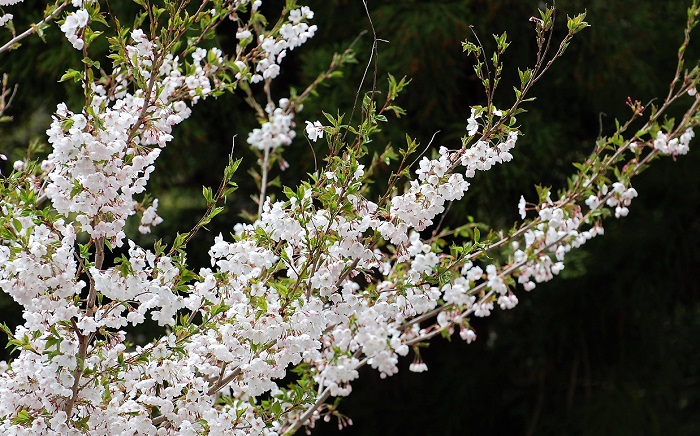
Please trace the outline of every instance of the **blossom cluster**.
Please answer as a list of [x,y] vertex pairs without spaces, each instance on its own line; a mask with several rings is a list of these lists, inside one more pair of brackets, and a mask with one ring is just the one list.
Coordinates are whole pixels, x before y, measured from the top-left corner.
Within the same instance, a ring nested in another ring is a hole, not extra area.
[[261,52],[260,57],[257,61],[255,72],[251,79],[254,84],[263,80],[276,78],[280,73],[280,64],[283,58],[286,56],[287,50],[293,50],[307,42],[309,38],[313,37],[317,29],[317,25],[308,25],[305,21],[313,18],[314,14],[309,7],[305,6],[301,8],[291,10],[289,14],[289,22],[282,25],[279,31],[279,36],[270,36],[260,35],[259,40]]
[[[487,171],[497,164],[508,162],[513,158],[510,152],[515,146],[518,135],[514,130],[509,132],[505,140],[493,145],[486,141],[479,140],[469,148],[453,151],[440,146],[438,159],[430,159],[423,157],[416,172],[417,176],[405,193],[394,197],[391,204],[391,218],[400,224],[398,226],[391,222],[384,222],[379,229],[383,236],[395,243],[406,241],[406,231],[411,228],[421,231],[433,223],[433,219],[445,210],[444,206],[447,202],[461,199],[471,184],[464,179],[474,177],[477,171]],[[452,172],[455,166],[460,164],[465,167],[464,175]]]
[[295,124],[293,120],[295,115],[289,112],[290,106],[289,100],[285,98],[280,100],[276,108],[272,103],[266,106],[265,111],[268,116],[268,120],[262,123],[261,127],[253,130],[249,135],[247,141],[251,146],[261,150],[271,150],[284,145],[290,145],[296,134],[294,130]]
[[[82,113],[73,113],[63,103],[59,104],[51,126],[47,131],[49,143],[53,144],[53,151],[41,165],[47,174],[46,194],[58,212],[66,215],[74,212],[80,227],[94,238],[108,238],[117,246],[121,245],[125,236],[123,229],[127,218],[137,212],[135,196],[144,192],[154,164],[162,149],[171,139],[172,128],[190,115],[191,110],[183,99],[187,98],[193,102],[210,94],[212,89],[208,75],[217,69],[216,63],[223,62],[219,49],[209,50],[217,61],[213,64],[201,64],[207,53],[204,49],[197,49],[193,54],[194,73],[185,75],[178,58],[168,54],[161,61],[157,47],[139,28],[131,32],[132,44],[125,48],[130,60],[129,71],[117,75],[115,92],[110,93],[102,84],[91,84],[94,93],[89,105]],[[126,74],[135,75],[150,80],[153,74],[160,93],[156,95],[141,89],[131,93],[127,86]],[[158,69],[153,72],[154,62],[159,62]]]
[[65,35],[67,39],[75,49],[82,50],[84,46],[84,41],[78,34],[79,31],[87,26],[90,17],[88,13],[85,9],[79,9],[76,11],[71,13],[65,18],[64,22],[61,26],[61,30]]
[[690,140],[694,137],[694,131],[688,127],[679,138],[674,138],[669,140],[669,135],[659,131],[653,145],[661,154],[684,155],[688,153]]

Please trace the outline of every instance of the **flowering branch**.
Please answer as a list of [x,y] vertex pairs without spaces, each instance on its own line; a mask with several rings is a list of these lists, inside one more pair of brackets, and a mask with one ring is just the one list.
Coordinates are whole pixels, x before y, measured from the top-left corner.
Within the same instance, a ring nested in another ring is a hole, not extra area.
[[[340,54],[300,95],[274,99],[272,81],[279,76],[284,57],[316,34],[313,10],[289,0],[271,26],[260,10],[261,0],[206,0],[188,9],[189,1],[164,1],[162,6],[138,0],[143,10],[132,29],[101,11],[99,1],[75,0],[48,15],[45,23],[65,12],[60,28],[69,43],[83,54],[82,67],[68,70],[61,80],[82,84],[86,103],[76,112],[59,103],[47,134],[53,150],[43,162],[21,161],[0,185],[0,287],[23,307],[25,323],[14,330],[3,327],[18,355],[0,374],[0,431],[64,434],[71,431],[176,434],[290,434],[340,413],[328,400],[349,395],[360,368],[368,364],[386,378],[398,372],[398,360],[413,351],[412,371],[426,371],[418,346],[438,335],[458,334],[469,343],[477,338],[469,318],[488,316],[497,304],[502,310],[515,308],[519,296],[560,273],[568,253],[603,232],[603,219],[626,216],[637,193],[630,181],[661,155],[685,155],[699,123],[698,69],[684,70],[684,53],[700,12],[700,2],[693,3],[669,96],[647,116],[641,128],[627,138],[625,132],[644,117],[645,107],[629,100],[632,115],[610,138],[601,138],[555,200],[551,188],[539,188],[537,201],[519,201],[520,223],[509,232],[492,230],[482,239],[479,225],[469,223],[456,229],[442,229],[442,218],[452,202],[462,198],[475,174],[512,161],[519,134],[517,119],[534,85],[587,25],[584,13],[567,19],[568,32],[557,46],[554,41],[555,9],[546,7],[533,21],[538,51],[533,67],[520,72],[511,108],[500,110],[493,103],[503,72],[503,56],[510,44],[506,34],[495,35],[496,49],[489,57],[480,41],[462,46],[476,61],[474,69],[486,92],[486,106],[473,106],[460,147],[422,151],[411,137],[397,153],[390,147],[370,160],[368,146],[390,117],[405,114],[395,101],[410,80],[388,77],[385,102],[377,102],[376,72],[371,93],[361,94],[361,120],[325,114],[325,121],[305,121],[307,140],[329,145],[325,163],[297,187],[268,195],[270,168],[296,136],[294,119],[315,89],[354,59],[350,51]],[[230,157],[218,189],[203,188],[206,210],[191,231],[177,234],[169,248],[159,241],[152,250],[141,247],[127,233],[126,222],[140,217],[139,231],[145,233],[160,222],[157,201],[145,196],[149,178],[176,125],[188,118],[196,102],[241,88],[260,123],[247,137],[260,162],[258,214],[234,226],[230,240],[219,234],[209,248],[210,266],[194,271],[187,265],[187,249],[194,235],[225,209],[222,203],[237,187],[232,178],[241,162]],[[226,19],[234,22],[236,44],[230,53],[199,47]],[[143,324],[148,316],[164,329],[151,344],[126,345],[127,327]],[[384,193],[374,196],[368,186],[381,167],[395,162]],[[98,37],[109,42],[111,65],[109,72],[91,55]],[[678,124],[664,118],[673,105],[687,104]],[[109,37],[94,29],[112,19],[115,29]],[[379,40],[370,18],[374,37],[371,58],[376,61]],[[282,386],[292,370],[292,383]]]

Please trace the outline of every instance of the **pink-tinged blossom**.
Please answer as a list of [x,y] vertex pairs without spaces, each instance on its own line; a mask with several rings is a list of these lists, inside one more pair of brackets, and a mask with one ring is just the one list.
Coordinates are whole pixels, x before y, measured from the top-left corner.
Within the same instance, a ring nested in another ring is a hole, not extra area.
[[518,205],[518,209],[521,219],[525,219],[526,215],[526,202],[524,196],[521,195]]
[[689,144],[694,136],[694,132],[691,128],[687,128],[679,138],[674,138],[669,140],[669,135],[665,134],[661,131],[658,132],[653,144],[655,149],[659,151],[660,153],[670,155],[685,155],[689,150]]
[[0,15],[0,27],[2,27],[6,24],[13,19],[13,14],[8,13],[4,13],[6,14]]
[[594,210],[598,208],[600,204],[600,201],[598,197],[594,195],[590,195],[585,201],[585,204],[592,210]]
[[467,128],[468,134],[469,136],[473,136],[476,134],[479,127],[477,120],[482,115],[479,113],[477,114],[475,109],[473,107],[471,110],[471,115],[467,122]]
[[306,120],[306,132],[308,137],[312,142],[316,142],[319,138],[323,137],[324,129],[320,121],[311,122]]
[[79,9],[72,13],[68,14],[60,28],[68,40],[72,44],[75,49],[80,50],[84,47],[84,40],[76,34],[77,32],[87,26],[88,22],[90,18],[88,12],[84,9]]
[[409,367],[409,371],[419,373],[428,371],[428,367],[424,362],[420,361],[419,362],[415,362],[410,364]]
[[474,308],[474,316],[479,317],[488,317],[493,309],[493,303],[489,302],[484,302],[486,303],[480,303],[475,305]]
[[[170,55],[166,56],[158,72],[150,71],[156,47],[139,28],[130,33],[134,44],[126,47],[133,64],[134,73],[148,78],[153,73],[158,75],[159,96],[147,104],[142,89],[132,94],[124,91],[109,97],[103,87],[95,86],[91,113],[73,113],[63,104],[59,104],[51,127],[47,132],[53,150],[41,167],[48,172],[47,195],[58,212],[64,214],[77,213],[76,220],[93,238],[105,237],[120,247],[125,236],[123,229],[127,218],[135,213],[137,203],[134,197],[144,192],[161,150],[172,138],[171,133],[173,126],[187,118],[191,111],[185,102],[174,98],[185,90],[193,102],[211,93],[210,79],[201,64],[207,52],[201,49],[195,51],[193,75],[182,75],[180,61]],[[217,63],[222,61],[220,50],[211,49]],[[144,105],[147,105],[146,114],[151,121],[146,123],[141,117]],[[216,69],[215,64],[207,67],[210,72]],[[101,128],[88,128],[99,124]]]
[[245,29],[239,29],[237,33],[236,34],[236,38],[241,40],[245,39],[250,38],[252,37],[252,33],[249,30]]
[[464,329],[464,328],[460,330],[460,337],[468,343],[475,341],[477,336],[475,332],[471,329]]
[[289,106],[289,99],[281,99],[277,108],[270,103],[265,110],[268,116],[268,120],[263,123],[260,128],[254,129],[249,135],[247,141],[251,146],[260,150],[271,150],[281,146],[290,145],[297,133],[293,130],[295,126],[293,112],[288,112]]
[[254,73],[250,79],[252,83],[257,83],[261,81],[276,78],[280,72],[280,64],[286,55],[287,50],[293,50],[307,42],[309,39],[313,37],[317,29],[317,25],[310,25],[300,20],[311,19],[314,13],[307,7],[301,7],[303,8],[290,11],[290,22],[285,23],[280,27],[279,35],[266,35],[262,34],[258,36],[259,55],[255,62],[256,64]]
[[143,234],[150,233],[152,227],[162,223],[163,219],[157,215],[158,199],[155,199],[152,204],[143,213],[141,221],[139,228],[139,232]]
[[498,298],[497,302],[502,310],[507,310],[514,309],[518,302],[517,298],[513,293],[508,295],[502,295]]

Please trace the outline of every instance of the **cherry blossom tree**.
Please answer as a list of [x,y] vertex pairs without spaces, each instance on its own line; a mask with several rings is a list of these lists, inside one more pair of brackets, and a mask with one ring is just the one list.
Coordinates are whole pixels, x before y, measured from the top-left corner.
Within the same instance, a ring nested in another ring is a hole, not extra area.
[[[517,206],[521,220],[508,230],[481,230],[470,222],[455,229],[440,226],[449,204],[462,198],[475,174],[517,159],[518,122],[534,86],[587,25],[584,14],[567,17],[565,37],[554,40],[555,10],[547,7],[531,18],[538,50],[532,66],[519,71],[519,85],[512,90],[498,88],[509,43],[506,34],[494,35],[496,50],[489,54],[476,37],[462,43],[485,90],[485,104],[472,106],[459,148],[423,147],[407,134],[405,146],[371,155],[367,146],[384,124],[405,113],[395,101],[410,80],[387,76],[387,93],[361,89],[355,106],[345,116],[328,107],[323,120],[300,118],[304,101],[354,57],[350,50],[336,55],[327,69],[303,91],[273,96],[272,82],[280,75],[285,56],[315,35],[314,11],[289,0],[276,17],[263,17],[260,0],[168,0],[157,2],[134,0],[142,9],[136,17],[116,17],[98,0],[58,1],[47,6],[43,19],[19,33],[11,22],[22,10],[21,0],[0,0],[0,26],[11,26],[9,39],[0,46],[0,52],[15,50],[23,39],[59,28],[83,62],[68,69],[61,79],[83,89],[84,106],[71,108],[59,102],[46,132],[51,151],[43,160],[29,154],[2,177],[0,207],[0,288],[23,307],[24,323],[13,329],[3,326],[16,357],[0,366],[0,428],[4,434],[289,434],[335,415],[345,425],[333,399],[349,395],[360,368],[368,365],[384,377],[396,374],[400,357],[412,359],[411,371],[426,371],[419,349],[433,337],[457,335],[469,344],[478,337],[469,320],[512,308],[532,290],[561,273],[568,253],[603,233],[605,219],[625,217],[637,193],[631,181],[659,157],[686,155],[699,120],[698,67],[687,68],[684,55],[700,13],[700,2],[693,1],[669,94],[651,106],[629,100],[630,115],[609,137],[601,137],[563,189],[539,188],[537,198],[521,198]],[[246,140],[260,158],[258,212],[251,221],[238,223],[209,247],[210,267],[193,270],[186,257],[192,238],[228,206],[224,201],[238,188],[232,179],[242,161],[230,158],[217,189],[203,188],[206,207],[195,227],[176,235],[173,243],[143,247],[125,225],[133,220],[142,234],[161,223],[157,200],[148,195],[148,181],[176,126],[188,118],[199,101],[233,92],[241,92],[260,122]],[[275,197],[268,193],[271,164],[289,146],[308,141],[324,143],[327,152],[307,180]],[[158,322],[164,333],[148,344],[127,344],[126,333],[148,319]],[[235,49],[205,48],[224,22],[237,28]],[[369,185],[388,164],[393,170],[378,196]],[[0,95],[0,118],[9,106],[12,90],[4,85]],[[508,108],[493,105],[496,92],[513,94]],[[95,54],[98,41],[110,47],[105,60]],[[667,118],[670,107],[683,109],[681,117]]]

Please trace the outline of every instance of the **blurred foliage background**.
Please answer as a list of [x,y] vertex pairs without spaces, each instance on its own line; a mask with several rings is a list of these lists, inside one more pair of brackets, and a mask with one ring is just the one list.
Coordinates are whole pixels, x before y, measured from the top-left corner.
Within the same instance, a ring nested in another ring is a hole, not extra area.
[[[479,339],[469,346],[459,339],[434,341],[421,355],[430,368],[425,374],[410,374],[406,358],[399,374],[385,381],[365,367],[350,397],[342,401],[339,409],[355,422],[343,434],[358,435],[442,434],[446,435],[535,434],[611,435],[632,434],[700,434],[700,291],[697,275],[700,264],[700,152],[692,147],[689,156],[659,161],[633,183],[640,195],[632,205],[630,217],[606,224],[606,233],[567,258],[566,268],[560,277],[528,294],[519,291],[519,307],[475,322]],[[597,136],[612,133],[615,118],[627,118],[626,97],[645,102],[664,95],[671,80],[685,20],[685,2],[645,0],[591,1],[558,0],[561,37],[566,16],[587,10],[590,28],[581,33],[532,94],[538,98],[518,120],[524,135],[515,149],[515,161],[475,177],[467,197],[453,206],[447,224],[456,226],[469,216],[498,228],[509,228],[516,218],[519,195],[535,199],[535,183],[561,187],[575,162],[589,153]],[[367,0],[367,4],[379,39],[378,88],[385,89],[386,72],[413,80],[398,102],[409,114],[388,124],[375,142],[378,149],[390,142],[402,146],[405,132],[426,145],[438,130],[433,146],[458,146],[471,105],[483,103],[484,98],[470,61],[461,51],[460,41],[473,37],[471,27],[488,48],[491,34],[506,31],[513,43],[506,53],[506,68],[497,107],[511,104],[510,84],[517,80],[517,69],[532,65],[536,48],[530,16],[536,15],[537,2],[512,0]],[[143,244],[190,229],[203,207],[201,185],[216,186],[235,137],[234,156],[244,158],[243,166],[256,165],[245,141],[256,121],[237,94],[198,103],[191,119],[178,127],[151,180],[152,192],[161,199],[159,213],[166,219]],[[303,120],[324,120],[321,111],[350,113],[371,49],[371,30],[360,0],[308,0],[320,30],[309,44],[289,54],[283,65],[283,77],[276,82],[275,98],[283,98],[289,85],[301,89],[329,64],[332,53],[342,51],[358,38],[354,47],[359,62],[344,69],[345,78],[319,90],[298,118],[299,138],[283,154],[291,166],[287,171],[273,170],[284,185],[294,185],[315,167],[307,142],[302,138]],[[0,66],[19,87],[11,110],[15,122],[0,126],[0,149],[11,157],[3,172],[34,137],[44,141],[52,110],[59,100],[79,109],[81,89],[56,82],[67,68],[80,60],[54,27],[43,42],[37,38],[28,39],[20,51],[0,55]],[[191,243],[193,265],[208,265],[207,248],[216,234],[230,232],[241,210],[254,211],[256,187],[242,169],[237,176],[241,189],[228,202],[229,210]],[[0,295],[0,319],[14,326],[22,320],[19,308],[5,295]],[[43,2],[29,0],[15,14],[17,27],[31,19],[20,12]],[[315,434],[334,434],[337,424],[320,422]],[[226,47],[235,29],[223,29],[217,43]],[[110,3],[116,13],[134,10],[130,2]],[[698,59],[698,40],[686,55],[689,62]],[[277,10],[282,1],[265,1],[264,10]],[[131,340],[147,340],[146,329]],[[321,143],[314,145],[317,155],[323,152]]]

